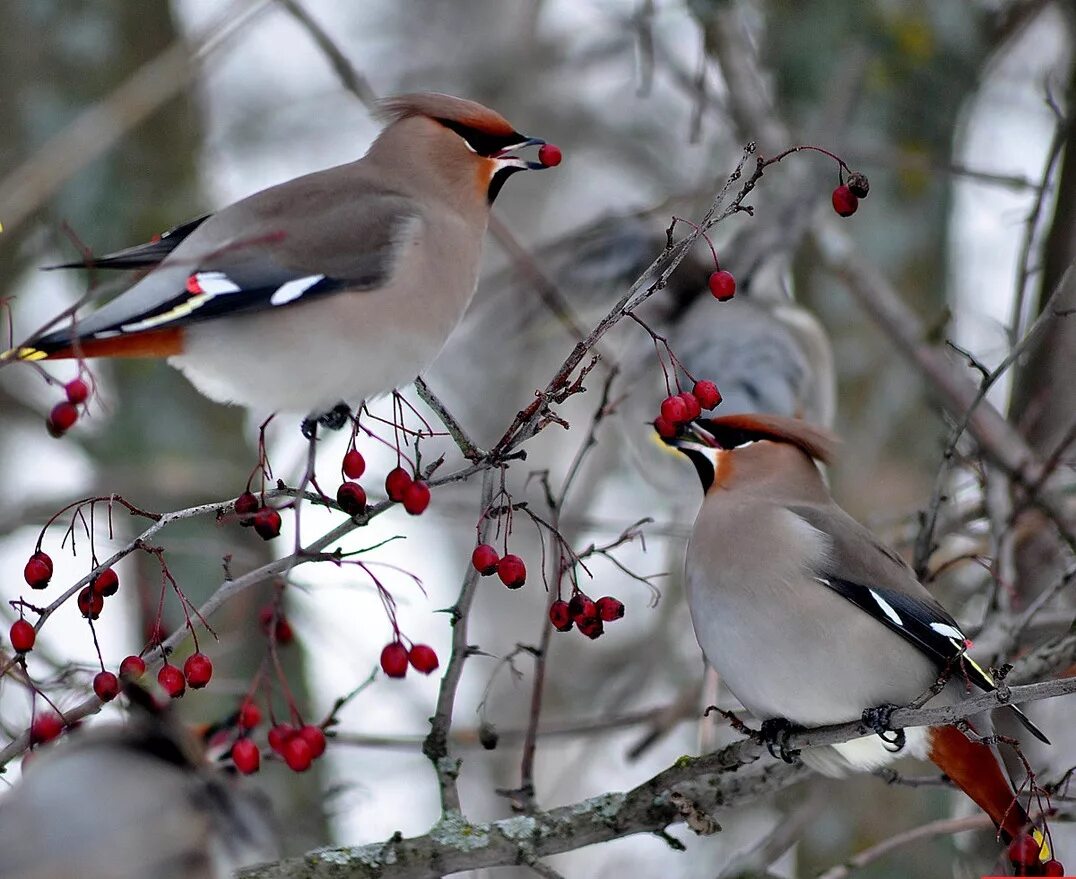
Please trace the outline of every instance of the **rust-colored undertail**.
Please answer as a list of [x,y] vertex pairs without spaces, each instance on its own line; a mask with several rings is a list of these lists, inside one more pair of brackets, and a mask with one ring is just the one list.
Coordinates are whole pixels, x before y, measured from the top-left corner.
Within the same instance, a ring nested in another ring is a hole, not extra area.
[[0,354],[0,360],[10,359],[31,361],[69,359],[80,356],[85,358],[108,357],[135,358],[163,358],[181,353],[183,349],[183,328],[173,327],[98,339],[88,338],[81,340],[77,346],[67,345],[49,350],[35,348],[33,344]]

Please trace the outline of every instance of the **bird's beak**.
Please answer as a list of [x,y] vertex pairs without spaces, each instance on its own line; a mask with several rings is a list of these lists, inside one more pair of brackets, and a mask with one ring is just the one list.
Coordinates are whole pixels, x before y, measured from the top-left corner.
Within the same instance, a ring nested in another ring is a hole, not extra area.
[[659,437],[667,445],[680,450],[702,447],[713,449],[721,448],[715,437],[697,421],[693,421],[678,426],[677,433],[671,437]]
[[538,170],[550,167],[540,162],[524,160],[508,153],[530,146],[542,146],[547,142],[540,138],[529,137],[517,143],[512,144],[495,153],[490,157],[501,163],[501,167],[514,167],[523,170]]

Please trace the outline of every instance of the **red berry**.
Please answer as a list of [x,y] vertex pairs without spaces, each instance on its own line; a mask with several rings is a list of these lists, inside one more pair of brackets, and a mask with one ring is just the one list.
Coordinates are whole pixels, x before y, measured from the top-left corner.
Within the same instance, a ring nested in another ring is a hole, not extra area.
[[622,602],[615,598],[610,596],[605,596],[598,599],[595,603],[598,616],[605,622],[610,622],[622,618],[625,612],[625,608]]
[[355,449],[350,449],[344,456],[342,464],[342,470],[345,476],[351,480],[356,480],[360,478],[364,472],[366,467],[365,461],[360,452]]
[[677,426],[660,416],[654,420],[653,425],[659,436],[665,439],[673,439],[677,434]]
[[728,271],[721,270],[713,272],[709,277],[708,283],[709,288],[713,296],[719,301],[728,301],[734,297],[736,290],[736,282],[734,276]]
[[103,597],[95,592],[91,586],[86,586],[79,593],[77,599],[77,604],[80,612],[84,617],[92,620],[98,619],[104,605],[104,601]]
[[428,675],[437,669],[439,665],[438,657],[432,647],[424,644],[414,644],[409,652],[408,656],[410,664],[419,672]]
[[118,577],[112,568],[106,568],[95,577],[91,584],[94,592],[99,596],[106,597],[113,595],[117,592],[119,584]]
[[692,392],[683,392],[678,395],[685,405],[687,409],[687,416],[685,420],[689,421],[693,420],[701,415],[701,404]]
[[258,771],[260,764],[260,751],[255,743],[248,738],[242,738],[235,742],[232,748],[231,756],[236,769],[245,776]]
[[262,608],[259,614],[259,623],[264,633],[268,635],[270,628],[273,624],[274,615],[276,615],[276,621],[274,630],[275,640],[278,645],[288,645],[294,640],[294,634],[292,628],[282,611],[277,612],[272,604]]
[[569,602],[569,611],[574,621],[578,624],[584,618],[598,617],[598,613],[595,602],[583,593],[575,593]]
[[159,671],[157,677],[158,683],[170,697],[174,699],[182,697],[186,688],[186,683],[185,678],[181,670],[176,666],[169,664],[165,664]]
[[239,495],[234,504],[236,514],[242,517],[252,516],[259,508],[260,504],[257,497],[248,490]]
[[263,507],[255,513],[253,519],[254,529],[263,540],[269,540],[279,536],[282,524],[282,520],[278,511],[269,507]]
[[1037,864],[1041,847],[1040,843],[1031,835],[1021,833],[1014,838],[1008,848],[1008,857],[1013,864],[1026,867]]
[[720,392],[714,382],[707,380],[700,380],[695,383],[692,392],[701,407],[708,410],[712,409],[719,405],[722,399]]
[[64,401],[55,405],[51,411],[47,421],[49,432],[56,436],[62,435],[75,424],[78,418],[78,413],[76,408],[72,403]]
[[296,735],[297,730],[289,724],[277,724],[270,728],[268,735],[268,744],[273,751],[283,756],[284,746]]
[[401,467],[396,467],[387,474],[385,482],[385,486],[388,497],[392,500],[397,502],[402,501],[408,487],[412,484],[413,480],[410,474]]
[[337,501],[343,511],[353,517],[360,515],[367,509],[367,497],[363,488],[357,482],[345,481],[339,487],[337,493]]
[[144,661],[141,657],[134,655],[129,655],[123,659],[120,665],[120,676],[129,680],[135,680],[141,677],[146,671],[146,665]]
[[37,551],[27,562],[24,568],[24,579],[29,586],[34,589],[44,589],[48,584],[53,572],[52,560],[44,553]]
[[848,217],[855,213],[858,207],[858,198],[847,186],[842,184],[835,188],[832,194],[832,204],[834,209],[837,214],[843,217]]
[[411,515],[416,516],[422,514],[429,505],[431,493],[428,484],[423,481],[419,480],[411,483],[405,491],[402,500],[403,508]]
[[526,569],[524,561],[518,556],[513,554],[508,554],[500,559],[497,568],[498,575],[504,585],[511,589],[521,588],[526,582]]
[[562,152],[560,148],[552,144],[546,144],[542,145],[539,149],[538,154],[538,159],[541,164],[547,167],[554,167],[560,164],[562,160]]
[[596,639],[602,635],[604,631],[604,624],[600,617],[595,616],[591,617],[587,616],[576,619],[576,623],[580,632],[587,637],[591,639]]
[[679,395],[672,395],[662,401],[660,409],[662,418],[671,424],[679,424],[687,420],[687,406]]
[[549,609],[549,619],[554,628],[561,632],[569,631],[573,626],[573,620],[570,612],[568,603],[559,599],[551,603]]
[[89,387],[87,383],[80,378],[76,378],[67,383],[64,388],[68,401],[72,404],[80,404],[86,401],[89,395]]
[[393,641],[386,645],[381,652],[380,661],[381,668],[387,676],[395,678],[403,678],[406,674],[409,661],[408,651],[400,641]]
[[249,699],[245,699],[241,704],[238,711],[237,722],[239,727],[249,730],[259,726],[262,720],[262,715],[261,711],[255,702]]
[[289,768],[296,772],[305,772],[313,762],[313,754],[311,748],[306,739],[299,735],[295,735],[285,743],[282,755]]
[[107,671],[101,671],[94,677],[93,684],[93,688],[95,693],[101,702],[108,702],[115,698],[119,692],[119,681],[114,673]]
[[58,737],[62,732],[65,724],[62,718],[52,710],[35,715],[30,730],[30,739],[33,744],[40,744],[48,742]]
[[10,629],[9,636],[12,648],[19,653],[24,653],[28,652],[33,648],[36,638],[36,631],[32,625],[24,619],[19,619],[13,623]]
[[289,621],[282,617],[278,619],[274,632],[275,640],[278,645],[289,645],[294,639],[294,633]]
[[308,724],[299,729],[297,736],[303,739],[309,747],[311,752],[312,758],[316,759],[322,755],[326,748],[326,737],[324,731],[318,726]]
[[497,571],[498,564],[500,560],[500,556],[495,548],[488,544],[480,544],[474,549],[471,559],[472,566],[483,576],[491,575]]
[[187,683],[192,689],[200,689],[205,687],[211,679],[213,671],[212,663],[208,656],[200,652],[196,652],[187,658],[184,664],[183,673]]
[[1065,871],[1063,864],[1055,859],[1051,859],[1043,863],[1040,867],[1041,875],[1048,877],[1064,877]]

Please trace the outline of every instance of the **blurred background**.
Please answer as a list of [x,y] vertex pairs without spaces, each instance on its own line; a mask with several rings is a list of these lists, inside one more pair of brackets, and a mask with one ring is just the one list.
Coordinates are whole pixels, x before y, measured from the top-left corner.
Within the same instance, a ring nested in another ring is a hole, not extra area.
[[[514,177],[496,203],[500,232],[487,241],[484,278],[468,319],[426,379],[481,446],[492,444],[571,350],[578,327],[590,328],[662,249],[671,216],[699,218],[751,139],[765,156],[799,143],[828,147],[871,178],[871,195],[850,220],[836,219],[828,202],[838,171],[823,155],[802,152],[769,169],[749,201],[757,211],[722,223],[712,234],[721,261],[741,282],[738,299],[719,306],[704,290],[713,259],[702,242],[644,312],[691,369],[721,386],[729,409],[782,409],[833,425],[845,443],[830,477],[839,501],[907,553],[934,486],[949,428],[928,384],[851,295],[826,254],[834,235],[888,277],[934,344],[949,339],[990,370],[1003,360],[1076,254],[1076,133],[1066,122],[1076,77],[1072,4],[1031,0],[724,2],[717,0],[463,0],[452,3],[306,0],[303,5],[376,95],[431,89],[472,97],[501,111],[521,130],[562,146],[566,161],[554,172]],[[98,252],[113,251],[290,177],[359,157],[380,128],[287,4],[253,0],[138,3],[38,0],[8,7],[0,37],[0,291],[9,301],[16,342],[87,292],[83,274],[40,273],[38,266],[78,258],[72,236]],[[690,467],[659,452],[647,425],[665,392],[651,337],[627,320],[602,344],[603,364],[563,413],[574,429],[549,428],[509,472],[514,497],[542,506],[537,470],[559,485],[584,436],[608,368],[616,364],[616,418],[606,420],[564,507],[563,531],[579,547],[610,542],[641,517],[655,520],[616,556],[627,570],[653,579],[662,596],[605,559],[594,559],[588,594],[620,597],[628,613],[599,640],[553,634],[537,758],[537,802],[545,808],[638,784],[680,756],[731,738],[697,719],[712,700],[680,591],[679,566],[699,491]],[[0,371],[0,619],[5,629],[37,531],[53,512],[80,496],[118,494],[158,512],[236,496],[256,459],[257,425],[238,410],[210,404],[163,363],[98,364],[102,403],[61,442],[48,439],[43,422],[57,395],[30,368]],[[419,748],[437,695],[437,677],[377,680],[346,707],[329,755],[301,777],[270,764],[257,777],[283,817],[285,852],[424,833],[439,814],[436,780]],[[946,789],[895,787],[868,776],[842,781],[816,779],[720,818],[726,832],[705,839],[675,827],[686,854],[649,835],[550,858],[564,874],[713,877],[777,825],[803,828],[773,871],[807,877],[894,833],[964,808]],[[465,811],[477,821],[511,814],[498,789],[519,786],[519,743],[531,696],[533,661],[526,653],[500,663],[519,644],[536,644],[546,624],[539,535],[520,520],[510,544],[533,571],[523,591],[481,581],[470,637],[487,654],[468,661],[454,721]],[[284,652],[292,687],[316,717],[370,674],[391,631],[369,579],[320,564],[295,571],[285,600],[298,640]],[[421,520],[393,511],[343,545],[348,549],[403,535],[375,556],[421,576],[424,590],[388,571],[405,633],[449,656],[447,617],[474,543],[478,482],[437,492]],[[989,395],[1045,459],[1073,426],[1072,329],[1053,331]],[[221,718],[233,708],[265,651],[256,615],[273,593],[269,582],[229,603],[214,620],[214,685],[182,703],[192,722]],[[181,587],[198,603],[221,583],[223,555],[241,572],[292,546],[290,533],[271,545],[238,528],[195,518],[162,537]],[[142,647],[161,584],[156,562],[147,555],[121,564],[121,594],[97,626],[106,666]],[[60,706],[82,699],[96,659],[91,636],[74,607],[65,607],[44,629],[29,668],[56,683]],[[870,866],[868,876],[981,875],[997,852],[985,834],[929,839]],[[973,465],[945,482],[954,520],[934,562],[994,555],[978,500],[982,469]],[[974,629],[993,606],[997,572],[974,563],[951,565],[933,586],[961,622]],[[1031,600],[1064,559],[1033,527],[1034,551],[1013,561],[1023,578],[1006,584],[1017,607]],[[1059,748],[1034,755],[1052,779],[1076,760],[1062,732],[1072,699],[1036,714]],[[281,418],[268,434],[276,474],[294,480],[305,452],[295,423]],[[25,690],[0,682],[0,736],[14,736],[30,716]],[[62,527],[49,532],[59,582],[76,580],[91,564],[83,542],[61,553]],[[347,437],[332,437],[319,450],[323,484],[334,487]],[[394,459],[373,443],[364,444],[373,494]],[[312,509],[303,515],[304,536],[341,519]],[[496,751],[478,746],[481,722],[501,731]],[[953,350],[950,369],[977,383],[981,375]],[[553,316],[539,290],[553,290],[571,316]],[[116,514],[117,542],[137,526]],[[183,622],[177,606],[167,607],[169,629]],[[123,282],[100,277],[102,295]]]

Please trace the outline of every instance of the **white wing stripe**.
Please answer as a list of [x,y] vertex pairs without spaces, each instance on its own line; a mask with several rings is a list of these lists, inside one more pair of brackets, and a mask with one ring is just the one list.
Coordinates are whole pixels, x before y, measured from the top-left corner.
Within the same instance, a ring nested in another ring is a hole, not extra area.
[[874,590],[869,590],[871,595],[874,599],[887,618],[897,625],[903,627],[903,621],[893,607]]
[[962,645],[965,637],[961,631],[953,626],[945,623],[934,622],[930,624],[930,628],[937,633],[943,636],[958,639]]
[[197,272],[194,277],[203,294],[210,296],[240,292],[241,288],[227,277],[223,272],[217,271]]
[[280,286],[272,295],[269,303],[274,306],[283,305],[300,297],[310,288],[325,278],[320,274],[300,278],[289,281]]

